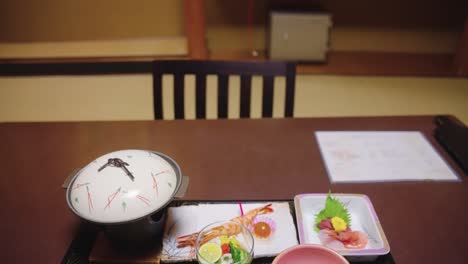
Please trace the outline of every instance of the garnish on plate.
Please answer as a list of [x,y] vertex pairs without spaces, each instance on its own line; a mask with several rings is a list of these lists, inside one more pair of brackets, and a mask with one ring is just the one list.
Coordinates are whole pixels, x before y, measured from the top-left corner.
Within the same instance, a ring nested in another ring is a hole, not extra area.
[[[315,221],[315,229],[318,233],[321,230],[326,229],[338,231],[343,231],[350,227],[351,217],[347,209],[338,199],[331,197],[330,191],[327,196],[325,204],[325,208],[319,212],[316,216]],[[337,230],[334,228],[336,227],[332,224],[335,223]]]
[[343,203],[337,199],[332,197],[330,191],[326,197],[325,208],[316,215],[314,226],[315,231],[319,233],[319,238],[323,245],[336,249],[352,248],[363,248],[367,245],[368,239],[364,233],[360,231],[351,231],[351,217],[347,209]]
[[220,236],[221,248],[222,254],[220,260],[215,264],[223,264],[242,263],[246,260],[248,263],[249,257],[247,251],[242,247],[235,237],[231,237],[223,236],[221,238]]
[[253,233],[252,234],[258,238],[263,239],[269,238],[274,233],[276,229],[276,225],[275,221],[271,218],[264,216],[258,216],[251,222],[253,223],[249,226],[249,230]]

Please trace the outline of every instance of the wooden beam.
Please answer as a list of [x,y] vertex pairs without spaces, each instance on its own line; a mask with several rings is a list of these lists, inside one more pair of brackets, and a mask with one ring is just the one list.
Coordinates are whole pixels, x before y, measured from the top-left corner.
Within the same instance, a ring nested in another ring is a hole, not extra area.
[[208,54],[206,42],[206,28],[205,5],[205,0],[184,0],[185,26],[185,31],[187,38],[188,45],[189,55],[191,59],[208,59]]
[[468,16],[465,20],[464,29],[460,38],[460,39],[455,57],[454,64],[455,62],[455,67],[456,75],[464,77],[468,77]]

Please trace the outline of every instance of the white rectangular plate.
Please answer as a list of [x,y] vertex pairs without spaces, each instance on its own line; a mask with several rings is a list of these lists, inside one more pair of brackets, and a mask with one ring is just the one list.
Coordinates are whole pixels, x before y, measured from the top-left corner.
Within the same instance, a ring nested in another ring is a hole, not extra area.
[[[338,250],[337,252],[344,256],[367,256],[372,258],[389,253],[390,249],[389,245],[379,221],[371,202],[366,195],[358,194],[332,194],[332,197],[336,198],[344,204],[351,216],[351,229],[364,232],[369,238],[367,246],[363,249],[352,249]],[[294,200],[300,244],[321,244],[317,233],[314,229],[315,217],[325,206],[327,194],[301,194],[296,196]]]
[[[189,247],[181,248],[177,248],[177,237],[197,232],[207,225],[217,221],[223,221],[231,219],[240,215],[240,209],[238,204],[232,203],[228,204],[207,204],[189,205],[177,207],[169,207],[163,241],[163,247],[161,260],[165,262],[177,262],[194,260],[195,257],[193,249]],[[269,239],[259,239],[254,236],[254,257],[260,257],[275,256],[285,249],[298,244],[296,234],[296,230],[290,210],[289,202],[272,202],[273,213],[262,215],[270,218],[274,220],[276,224],[276,230]],[[243,209],[246,214],[250,210],[269,204],[268,202],[260,203],[243,203]]]

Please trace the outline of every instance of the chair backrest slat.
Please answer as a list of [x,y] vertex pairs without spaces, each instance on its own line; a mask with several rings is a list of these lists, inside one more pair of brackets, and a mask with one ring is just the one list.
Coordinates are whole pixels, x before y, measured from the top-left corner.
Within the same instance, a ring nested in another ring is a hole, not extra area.
[[228,84],[229,76],[225,74],[222,74],[218,75],[218,118],[227,118],[228,116]]
[[[294,106],[295,94],[295,77],[291,78],[286,77],[286,84],[285,105],[285,111],[284,116],[287,117],[293,117]],[[296,70],[295,65],[293,64],[287,64],[286,76],[295,76]]]
[[175,119],[184,119],[185,114],[184,113],[185,108],[184,107],[184,75],[180,73],[176,73],[175,75],[174,73],[174,107]]
[[240,117],[243,118],[247,118],[250,116],[251,96],[251,79],[252,79],[250,75],[241,75],[240,80],[241,81],[240,85]]
[[206,74],[197,74],[196,77],[196,118],[198,119],[202,119],[206,118]]
[[206,79],[207,75],[212,74],[218,75],[218,118],[228,118],[228,85],[229,75],[240,75],[241,79],[240,108],[240,117],[245,118],[250,116],[251,97],[251,87],[252,75],[259,75],[263,77],[262,117],[272,117],[273,111],[274,85],[274,76],[286,76],[285,117],[292,117],[294,108],[295,64],[282,62],[259,62],[205,61],[188,60],[184,61],[176,60],[168,61],[154,61],[153,66],[153,82],[155,119],[163,119],[162,90],[162,74],[174,74],[174,103],[175,119],[181,119],[185,117],[184,110],[184,76],[187,74],[195,74],[196,78],[196,118],[206,118]]
[[279,75],[285,75],[289,63],[279,62],[264,62],[244,61],[240,62],[236,61],[211,61],[183,60],[169,60],[167,61],[155,61],[154,64],[157,68],[154,69],[155,72],[171,74],[181,73],[184,74],[197,74],[201,73],[210,74],[243,75],[270,75],[274,76]]
[[273,113],[273,100],[274,92],[273,88],[274,84],[274,80],[273,76],[264,76],[263,81],[263,89],[262,112],[262,116],[271,118]]
[[163,119],[163,115],[162,96],[162,75],[157,74],[153,74],[153,103],[154,113],[155,119]]

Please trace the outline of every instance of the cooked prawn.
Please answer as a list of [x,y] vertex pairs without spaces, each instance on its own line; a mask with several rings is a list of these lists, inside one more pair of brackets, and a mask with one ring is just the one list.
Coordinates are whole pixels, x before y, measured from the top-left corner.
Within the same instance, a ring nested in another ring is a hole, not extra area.
[[[206,231],[202,234],[203,236],[201,239],[201,244],[205,243],[216,237],[223,236],[232,236],[241,233],[241,227],[232,223],[225,223],[225,224],[214,227],[211,229]],[[268,205],[258,208],[251,210],[242,216],[236,217],[230,220],[230,221],[241,224],[247,227],[251,224],[254,218],[258,215],[267,214],[273,212],[273,209],[271,208],[272,204],[268,204]],[[195,246],[195,242],[199,232],[198,232],[187,235],[178,237],[177,239],[178,247]]]

